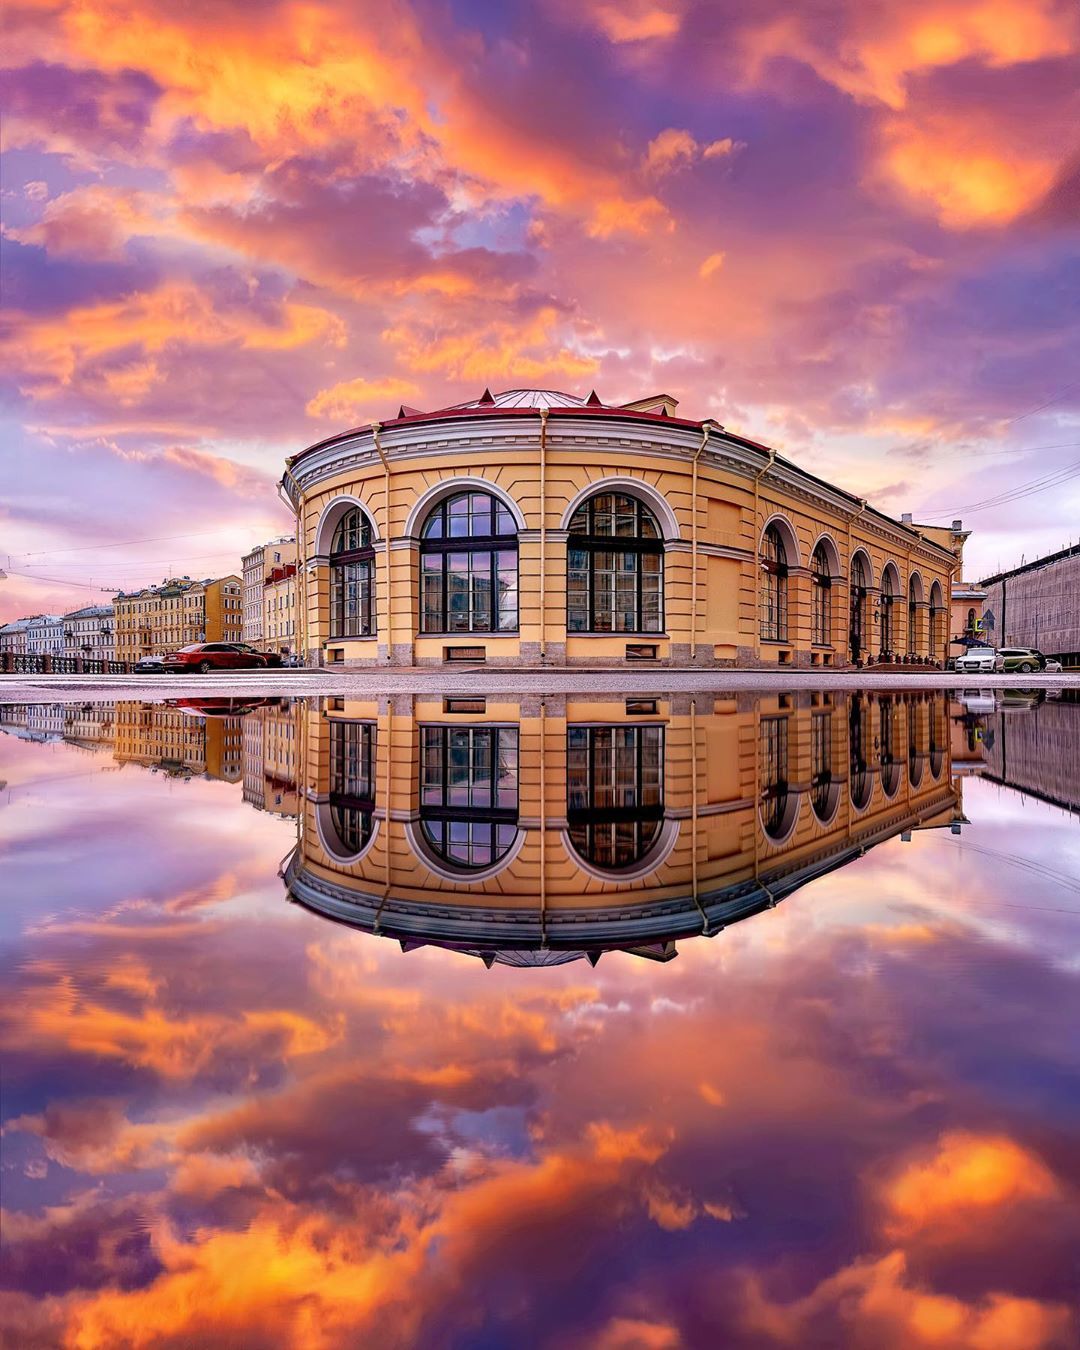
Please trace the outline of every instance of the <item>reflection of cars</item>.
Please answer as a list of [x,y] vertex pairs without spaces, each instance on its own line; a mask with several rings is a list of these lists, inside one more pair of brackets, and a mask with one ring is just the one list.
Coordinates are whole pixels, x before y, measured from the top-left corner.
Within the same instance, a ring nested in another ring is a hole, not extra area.
[[1024,647],[999,648],[993,667],[1000,672],[1016,672],[1029,673],[1043,669],[1046,659],[1037,649]]
[[264,706],[274,706],[280,701],[273,699],[248,699],[218,698],[192,699],[171,700],[168,705],[176,708],[185,715],[201,717],[237,717],[244,716],[255,709]]
[[199,643],[189,645],[165,656],[163,664],[166,672],[175,673],[196,671],[206,673],[216,670],[251,668],[262,669],[266,664],[265,657],[252,649],[244,649],[242,644],[230,643]]
[[996,653],[992,647],[978,648],[973,647],[955,659],[955,671],[966,674],[993,673]]
[[139,659],[133,667],[133,673],[141,674],[154,673],[162,673],[164,669],[164,657],[160,655],[146,655]]
[[957,696],[958,700],[968,713],[976,715],[981,715],[994,712],[996,708],[996,701],[994,693],[988,690],[961,690]]

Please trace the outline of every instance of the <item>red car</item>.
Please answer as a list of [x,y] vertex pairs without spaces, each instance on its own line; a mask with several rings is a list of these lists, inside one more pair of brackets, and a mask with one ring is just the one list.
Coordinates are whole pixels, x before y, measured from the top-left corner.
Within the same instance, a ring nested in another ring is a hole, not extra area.
[[200,643],[186,646],[165,656],[162,663],[165,673],[184,673],[196,671],[206,673],[216,670],[251,668],[266,668],[267,662],[263,654],[237,643]]

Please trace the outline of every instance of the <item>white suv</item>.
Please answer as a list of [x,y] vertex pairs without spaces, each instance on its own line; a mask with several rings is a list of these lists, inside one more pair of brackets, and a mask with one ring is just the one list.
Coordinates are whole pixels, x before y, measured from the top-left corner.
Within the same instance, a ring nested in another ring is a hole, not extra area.
[[993,673],[995,667],[996,651],[992,648],[973,648],[968,649],[963,655],[956,657],[954,670],[966,674]]

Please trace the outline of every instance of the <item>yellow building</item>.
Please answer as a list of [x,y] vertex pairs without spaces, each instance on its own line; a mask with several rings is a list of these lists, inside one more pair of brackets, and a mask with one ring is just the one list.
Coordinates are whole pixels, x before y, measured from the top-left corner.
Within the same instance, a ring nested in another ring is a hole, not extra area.
[[394,698],[368,701],[332,700],[327,711],[301,708],[301,838],[285,874],[292,898],[323,914],[411,945],[433,943],[516,964],[542,964],[617,948],[659,958],[671,956],[678,938],[717,934],[726,924],[771,907],[804,883],[855,858],[878,842],[915,829],[963,823],[960,783],[951,776],[946,695],[912,694],[842,697],[808,692],[760,698],[674,695],[616,701],[560,696],[523,700]]
[[136,592],[119,594],[114,598],[116,660],[134,662],[146,655],[161,654],[198,642],[238,642],[242,640],[242,586],[239,576],[230,575],[220,579],[194,580],[185,577],[168,579],[159,586],[148,587]]
[[952,578],[958,576],[964,531],[933,530],[892,519],[765,447],[726,431],[717,423],[676,417],[674,399],[663,396],[617,407],[552,391],[518,390],[429,414],[401,409],[398,417],[319,442],[289,460],[282,482],[298,514],[300,645],[309,663],[436,665],[457,661],[582,667],[642,662],[704,666],[833,666],[893,656],[943,659]]
[[297,600],[297,568],[294,561],[275,566],[266,575],[263,586],[263,638],[260,645],[263,650],[289,656],[297,650],[298,605]]
[[238,783],[243,775],[243,723],[240,715],[205,715],[193,702],[173,706],[133,701],[117,701],[115,708],[113,757],[120,764],[135,763],[173,777],[203,776],[231,783]]

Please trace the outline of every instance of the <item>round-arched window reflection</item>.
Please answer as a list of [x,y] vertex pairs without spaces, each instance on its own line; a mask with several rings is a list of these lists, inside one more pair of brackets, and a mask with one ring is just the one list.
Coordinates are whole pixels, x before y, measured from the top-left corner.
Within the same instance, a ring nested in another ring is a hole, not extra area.
[[420,779],[420,824],[424,839],[439,859],[460,870],[476,871],[491,867],[507,855],[518,836],[518,728],[490,726],[470,727],[439,725],[422,727]]
[[488,492],[466,491],[445,498],[428,513],[421,534],[421,631],[425,633],[512,632],[518,629],[518,545],[516,521],[506,505]]
[[896,708],[891,699],[883,699],[879,705],[879,740],[880,744],[879,757],[883,790],[887,796],[891,797],[895,795],[900,785],[901,765],[896,753]]
[[833,772],[833,716],[831,712],[814,712],[811,719],[811,802],[814,813],[819,822],[826,823],[833,818],[839,802],[839,785]]
[[663,785],[664,728],[658,725],[574,726],[567,730],[568,834],[573,849],[584,861],[603,869],[617,871],[642,862],[659,838],[664,816]]
[[762,717],[759,727],[760,778],[761,786],[760,816],[765,835],[774,842],[780,842],[789,835],[794,825],[798,807],[798,797],[789,790],[789,726],[787,717]]
[[663,582],[664,542],[656,518],[640,499],[625,492],[600,492],[580,505],[569,521],[567,548],[567,631],[573,633],[609,632],[650,633],[663,631]]
[[338,858],[350,858],[362,852],[369,842],[373,833],[374,811],[375,756],[377,729],[374,724],[333,719],[329,724],[330,772],[329,779],[329,815],[331,835],[326,841]]
[[920,720],[920,705],[912,701],[908,706],[908,781],[912,788],[918,788],[922,780],[924,755],[921,745]]
[[852,805],[861,811],[869,804],[872,794],[872,775],[870,769],[870,711],[861,696],[856,695],[851,699],[849,713],[849,789]]

